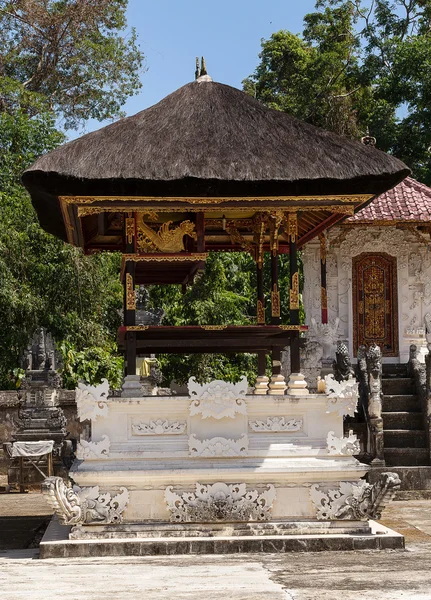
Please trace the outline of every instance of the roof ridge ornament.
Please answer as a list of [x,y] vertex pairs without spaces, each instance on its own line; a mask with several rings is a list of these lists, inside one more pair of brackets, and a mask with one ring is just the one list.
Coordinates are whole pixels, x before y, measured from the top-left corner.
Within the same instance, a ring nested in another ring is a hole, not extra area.
[[212,78],[208,75],[206,67],[206,62],[204,57],[202,55],[200,66],[199,63],[199,57],[196,57],[196,61],[195,80],[200,83],[203,82],[213,82]]

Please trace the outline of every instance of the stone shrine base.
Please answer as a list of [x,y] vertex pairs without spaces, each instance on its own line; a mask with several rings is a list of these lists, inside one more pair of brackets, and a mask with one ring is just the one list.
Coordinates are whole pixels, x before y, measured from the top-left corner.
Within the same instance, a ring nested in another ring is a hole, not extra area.
[[[327,551],[404,549],[404,536],[374,521],[349,523],[347,532],[344,523],[303,522],[270,522],[250,524],[241,523],[205,524],[176,524],[154,523],[150,525],[131,525],[70,528],[59,524],[54,516],[40,544],[40,558],[60,558],[197,554],[279,553],[292,552],[312,552]],[[352,524],[357,526],[352,534]]]

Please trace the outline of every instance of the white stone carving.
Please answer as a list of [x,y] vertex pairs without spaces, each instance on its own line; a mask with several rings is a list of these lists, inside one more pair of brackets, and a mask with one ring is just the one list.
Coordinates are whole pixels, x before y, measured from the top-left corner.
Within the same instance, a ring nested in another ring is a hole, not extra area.
[[248,386],[247,377],[242,377],[239,383],[233,384],[219,380],[215,380],[207,384],[201,385],[197,383],[194,377],[189,379],[188,385],[189,393],[192,399],[190,406],[190,416],[201,414],[203,419],[211,417],[218,419],[226,417],[235,418],[237,413],[243,414],[247,414],[247,406],[244,400],[247,393]]
[[249,422],[249,425],[252,430],[256,432],[294,432],[301,431],[303,424],[303,418],[271,416],[264,421],[258,420]]
[[99,417],[107,417],[109,410],[107,402],[109,391],[109,384],[107,379],[103,379],[101,384],[95,386],[87,385],[81,382],[78,383],[78,387],[76,389],[76,399],[78,416],[80,421],[91,420],[95,421]]
[[391,500],[396,490],[400,487],[401,481],[396,473],[387,472],[382,474],[379,480],[374,484],[369,484],[362,480],[358,482],[350,482],[342,481],[334,488],[329,488],[325,485],[312,485],[310,489],[310,497],[316,508],[317,519],[322,520],[342,519],[363,520],[380,518],[384,506],[383,502]]
[[184,433],[187,426],[186,422],[177,421],[169,423],[168,420],[159,419],[155,420],[151,420],[147,423],[141,422],[132,424],[132,430],[134,435],[176,435]]
[[168,486],[165,491],[165,499],[170,515],[171,522],[181,522],[264,521],[269,519],[273,503],[276,496],[276,490],[272,483],[268,485],[266,490],[260,493],[256,490],[247,490],[246,483],[234,484],[230,485],[222,482],[207,485],[197,483],[195,492],[188,492],[180,495],[173,492],[172,486]]
[[402,230],[395,227],[370,227],[366,228],[355,228],[346,234],[345,238],[339,245],[339,254],[343,269],[349,273],[351,270],[351,261],[352,257],[367,252],[371,253],[382,252],[397,256],[399,260],[399,267],[402,269],[408,267],[408,258],[412,243],[416,241],[414,235],[407,230]]
[[109,458],[110,442],[108,435],[103,435],[101,440],[98,442],[93,442],[82,439],[78,442],[77,446],[76,455],[79,460],[98,459],[105,458]]
[[42,490],[48,503],[55,511],[61,524],[65,525],[121,523],[122,515],[129,501],[129,493],[126,487],[120,487],[120,492],[113,496],[108,492],[100,492],[99,486],[81,488],[77,486],[71,487],[65,484],[62,478],[53,476],[46,478],[42,484]]
[[346,381],[338,382],[334,379],[332,374],[325,376],[326,392],[328,394],[327,407],[327,413],[336,412],[341,416],[353,416],[357,409],[358,397],[358,383],[355,378],[351,377]]
[[249,441],[247,435],[245,434],[238,440],[229,439],[221,437],[216,437],[199,441],[194,434],[189,437],[189,451],[191,456],[210,457],[235,456],[243,456],[247,455]]
[[314,318],[311,319],[311,326],[307,336],[310,341],[318,342],[323,347],[323,358],[333,358],[335,355],[336,343],[339,338],[339,327],[340,319],[337,317],[334,321],[326,324],[319,323],[318,324]]
[[334,431],[329,431],[327,438],[327,447],[329,455],[346,455],[351,456],[359,453],[360,449],[360,445],[356,435],[355,435],[350,432],[348,437],[339,438],[335,436]]

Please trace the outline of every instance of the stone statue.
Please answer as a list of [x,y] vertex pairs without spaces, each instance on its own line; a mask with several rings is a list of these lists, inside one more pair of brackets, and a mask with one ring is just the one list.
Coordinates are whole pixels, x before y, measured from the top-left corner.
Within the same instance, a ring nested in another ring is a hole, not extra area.
[[148,310],[148,306],[150,299],[148,290],[144,285],[140,285],[136,293],[136,325],[159,325],[161,322],[165,314],[162,308]]
[[343,342],[338,342],[336,351],[335,355],[336,357],[332,364],[334,375],[335,380],[339,382],[344,381],[348,381],[350,377],[355,377],[355,373],[351,363],[350,357],[347,345]]
[[371,345],[366,354],[366,358],[368,377],[369,396],[368,409],[369,418],[381,418],[382,408],[382,355],[380,347],[375,343]]
[[333,323],[321,324],[323,323],[317,323],[315,319],[311,317],[311,325],[308,336],[308,340],[317,342],[321,344],[323,349],[323,359],[333,358],[335,353],[335,345],[338,338],[338,332],[340,320],[338,316]]
[[27,371],[43,371],[54,370],[57,368],[57,364],[55,349],[55,344],[50,334],[45,329],[41,327],[34,335],[27,348],[23,361],[23,368]]

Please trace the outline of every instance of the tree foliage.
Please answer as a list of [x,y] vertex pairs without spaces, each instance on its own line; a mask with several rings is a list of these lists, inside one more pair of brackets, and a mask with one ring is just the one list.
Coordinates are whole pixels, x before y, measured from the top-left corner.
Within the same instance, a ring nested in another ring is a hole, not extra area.
[[[125,13],[128,0],[0,0],[0,76],[21,84],[25,90],[38,93],[46,99],[49,108],[64,120],[64,128],[76,128],[90,118],[101,120],[118,116],[125,101],[141,87],[139,76],[142,70],[143,56],[138,47],[134,28],[127,32]],[[8,110],[10,101],[7,96],[2,99],[1,110]]]
[[[69,360],[67,377],[73,378],[69,367],[73,363],[79,373],[87,370],[93,379],[109,372],[114,386],[120,358],[116,357],[114,344],[121,319],[122,287],[119,281],[120,256],[108,254],[89,256],[46,233],[40,227],[29,197],[20,183],[20,174],[40,155],[53,149],[65,140],[65,136],[56,125],[61,118],[66,126],[74,127],[89,117],[103,118],[115,116],[127,96],[140,86],[137,71],[143,57],[136,48],[134,33],[129,39],[124,39],[126,1],[106,2],[99,0],[20,0],[5,2],[0,0],[0,336],[0,388],[14,387],[22,353],[37,327],[47,327],[57,342],[67,348],[70,356],[77,356],[75,362]],[[104,365],[96,373],[93,367],[96,354]]]
[[274,33],[269,40],[263,40],[259,63],[253,75],[244,80],[244,89],[273,108],[286,111],[311,123],[354,138],[369,134],[375,137],[379,148],[394,154],[403,160],[412,168],[414,176],[431,185],[431,0],[318,0],[315,12],[305,16],[302,36],[285,31]]

